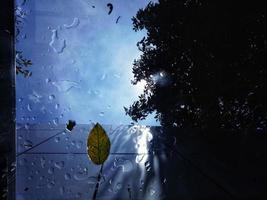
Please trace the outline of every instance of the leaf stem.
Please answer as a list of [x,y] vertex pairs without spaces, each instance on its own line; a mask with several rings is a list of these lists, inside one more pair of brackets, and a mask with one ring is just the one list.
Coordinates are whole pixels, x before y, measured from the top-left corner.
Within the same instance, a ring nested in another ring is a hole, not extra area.
[[98,175],[97,182],[96,186],[95,187],[94,193],[92,199],[92,200],[96,200],[97,192],[98,192],[99,184],[101,179],[103,167],[104,163],[103,165],[102,163],[101,168]]

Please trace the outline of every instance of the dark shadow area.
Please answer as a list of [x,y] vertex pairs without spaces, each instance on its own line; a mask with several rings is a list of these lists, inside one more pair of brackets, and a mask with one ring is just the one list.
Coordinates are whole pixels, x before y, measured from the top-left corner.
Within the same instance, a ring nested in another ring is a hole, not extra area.
[[213,182],[233,198],[252,199],[250,198],[263,199],[267,196],[265,189],[267,177],[266,169],[267,161],[267,102],[267,72],[264,61],[264,56],[266,52],[266,41],[264,37],[264,23],[265,17],[262,4],[240,1],[215,1],[209,2],[191,1],[159,0],[159,3],[150,3],[146,8],[139,10],[133,20],[134,31],[146,30],[148,35],[136,44],[142,53],[140,59],[134,61],[133,68],[134,77],[133,85],[145,79],[146,85],[143,94],[129,108],[125,108],[126,113],[136,121],[146,118],[149,113],[156,112],[156,117],[161,123],[177,140],[178,153],[187,163]]
[[1,187],[0,196],[1,199],[14,199],[15,189],[15,166],[16,168],[15,159],[15,82],[14,51],[14,5],[13,1],[1,1],[0,4],[0,67],[0,92],[1,90],[0,99],[0,118],[1,122],[0,127],[0,166],[1,174],[0,189]]

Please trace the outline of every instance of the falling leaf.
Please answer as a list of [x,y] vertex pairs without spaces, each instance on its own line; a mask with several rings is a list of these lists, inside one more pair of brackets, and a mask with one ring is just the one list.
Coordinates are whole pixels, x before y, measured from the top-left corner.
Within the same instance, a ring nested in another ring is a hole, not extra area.
[[121,17],[120,15],[116,20],[116,25]]
[[98,165],[99,165],[103,164],[109,155],[110,147],[110,141],[105,131],[99,123],[97,123],[93,128],[89,134],[87,142],[87,149],[89,158],[93,161],[92,162]]
[[107,7],[109,7],[109,10],[108,14],[110,15],[113,9],[113,6],[110,2],[109,4],[108,2]]
[[67,124],[66,125],[66,129],[70,131],[72,131],[72,130],[76,124],[77,123],[73,120],[69,120]]

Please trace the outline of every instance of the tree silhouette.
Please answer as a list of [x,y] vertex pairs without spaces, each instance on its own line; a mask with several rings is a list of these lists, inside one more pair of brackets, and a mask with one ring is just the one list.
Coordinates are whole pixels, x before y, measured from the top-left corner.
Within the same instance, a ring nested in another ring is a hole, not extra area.
[[267,71],[264,65],[264,55],[266,51],[266,41],[264,37],[264,26],[265,16],[262,5],[250,2],[229,1],[169,0],[159,0],[159,3],[150,3],[143,9],[139,10],[133,19],[133,29],[137,31],[145,29],[148,35],[136,44],[142,53],[139,59],[134,61],[133,66],[134,79],[131,83],[135,84],[142,80],[146,81],[144,92],[139,96],[139,100],[134,102],[129,108],[125,108],[126,113],[136,121],[144,118],[149,114],[155,111],[157,120],[163,125],[168,126],[208,128],[223,128],[233,130],[249,129],[260,130],[266,130],[267,114]]
[[[16,55],[16,74],[23,74],[25,78],[26,77],[30,77],[32,74],[32,72],[27,68],[30,67],[32,65],[32,61],[23,57],[23,52],[16,49],[15,51]],[[14,12],[15,20],[15,40],[17,44],[19,42],[19,38],[21,31],[23,23],[27,14],[26,11],[23,10],[23,8],[17,5],[15,7],[15,14]],[[25,0],[21,2],[22,7],[26,2],[26,0]]]

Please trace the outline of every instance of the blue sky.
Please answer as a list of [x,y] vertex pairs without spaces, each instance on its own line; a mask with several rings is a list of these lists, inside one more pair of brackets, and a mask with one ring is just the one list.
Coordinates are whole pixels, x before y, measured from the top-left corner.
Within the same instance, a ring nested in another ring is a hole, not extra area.
[[[24,123],[64,123],[70,119],[74,119],[78,123],[100,122],[106,124],[129,124],[132,120],[124,114],[123,106],[129,106],[142,92],[144,82],[134,86],[129,82],[133,79],[132,68],[133,61],[139,57],[140,53],[135,45],[146,33],[133,31],[131,18],[135,15],[139,8],[145,7],[149,1],[139,0],[90,1],[82,0],[28,0],[22,7],[28,14],[24,23],[17,49],[23,51],[25,57],[32,60],[33,64],[31,68],[33,75],[27,79],[18,75],[16,81],[17,105],[17,122]],[[159,125],[152,115],[145,120],[138,123],[147,125]],[[112,3],[114,7],[112,13],[108,15],[107,3]],[[119,23],[115,23],[118,16],[121,16]]]

